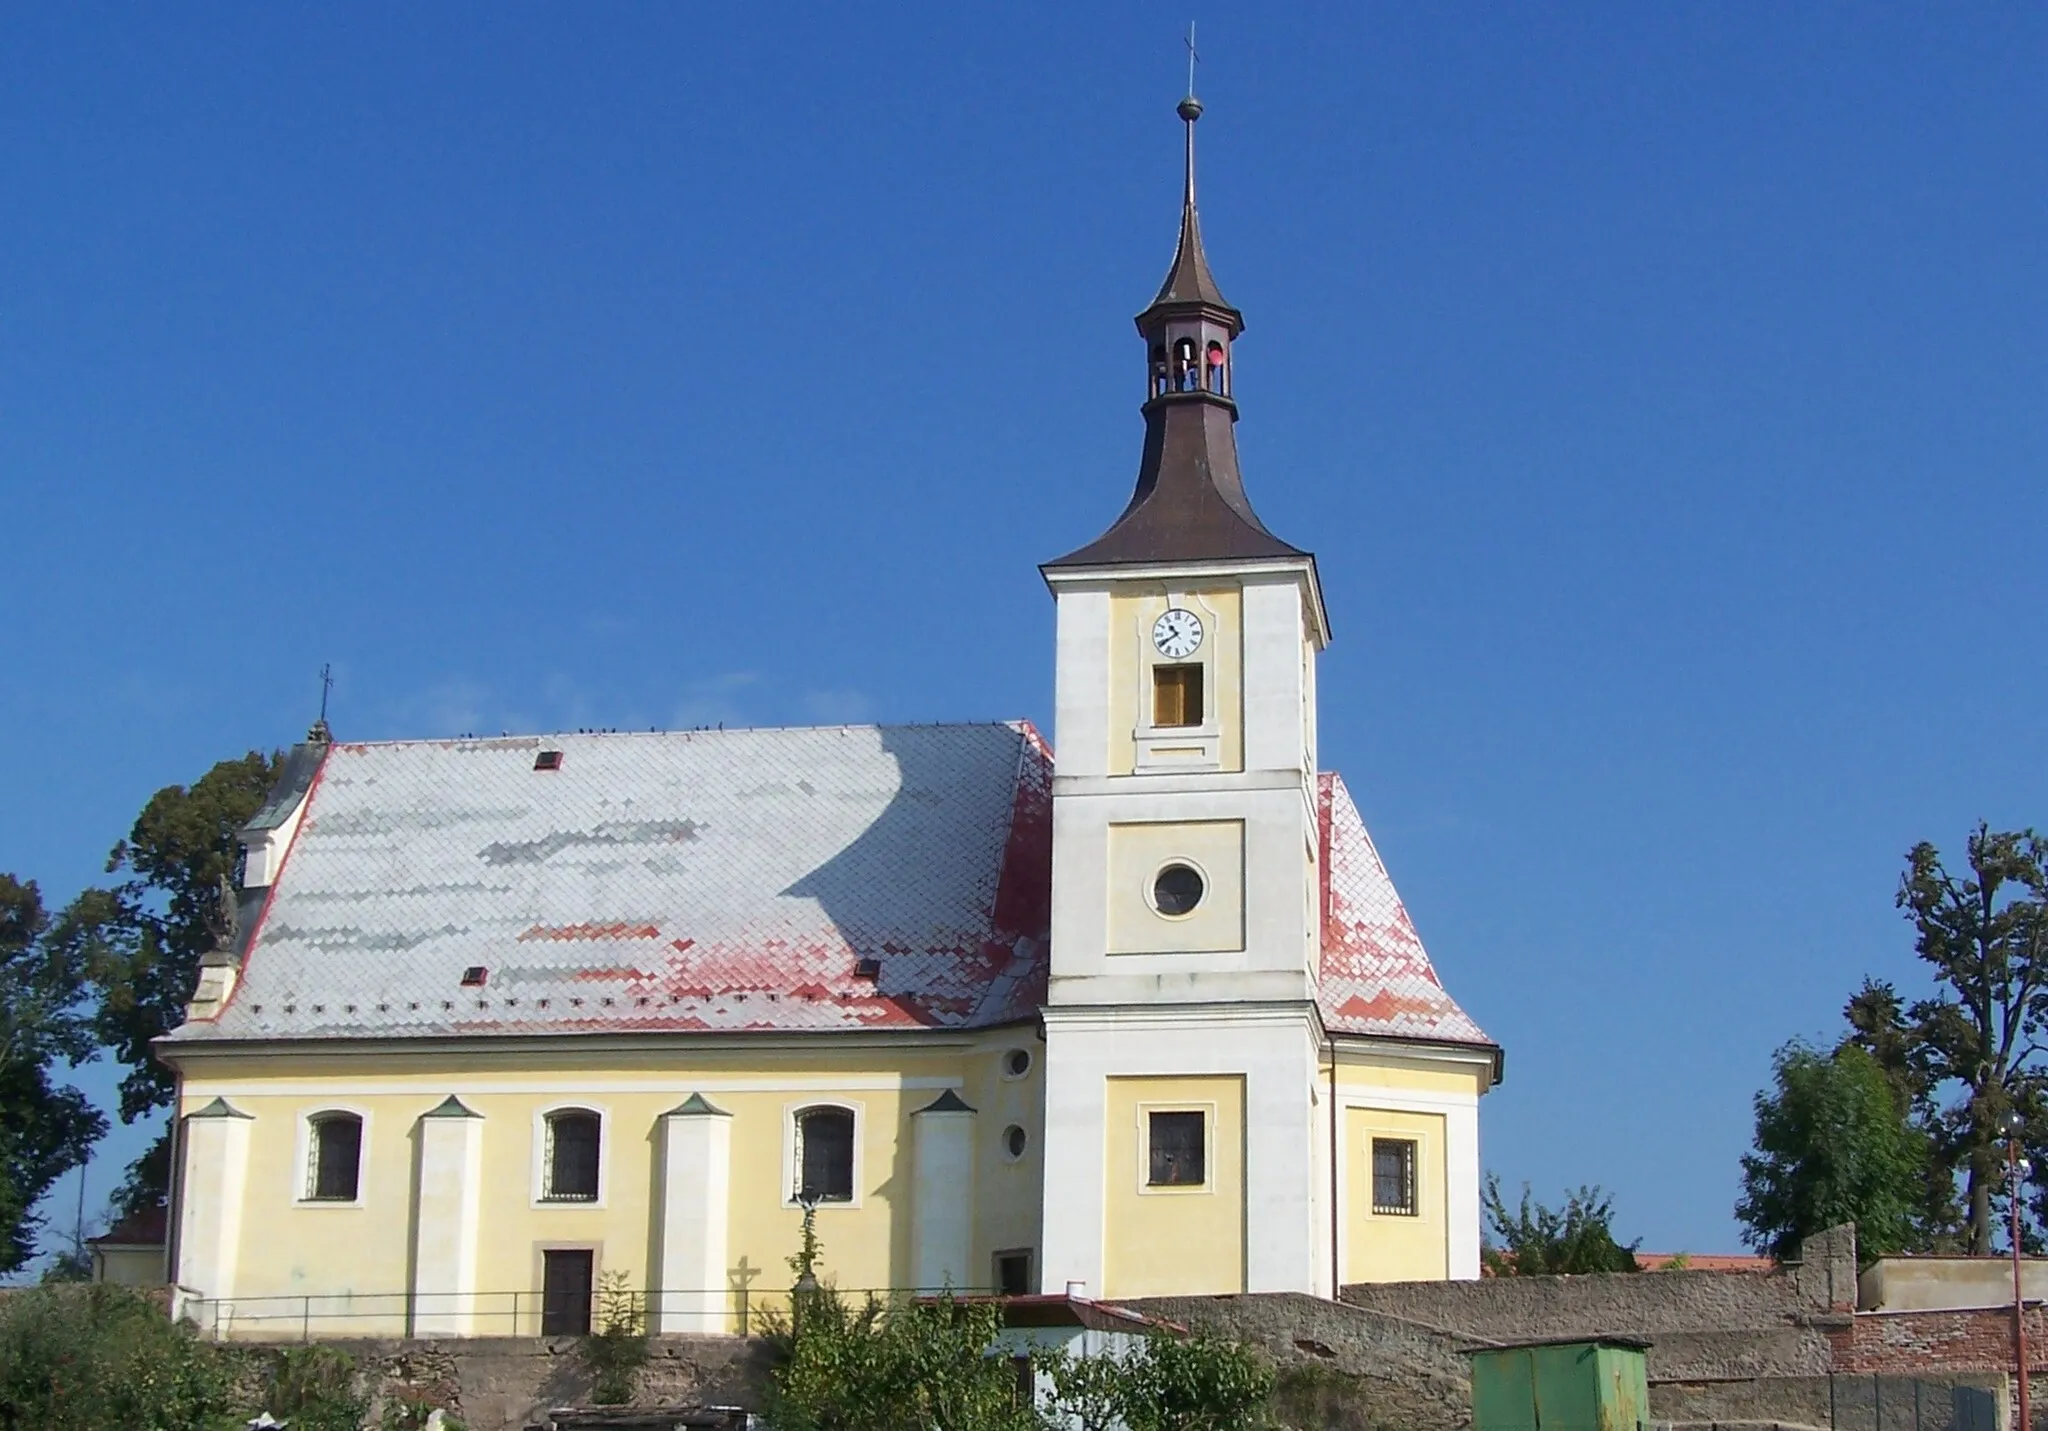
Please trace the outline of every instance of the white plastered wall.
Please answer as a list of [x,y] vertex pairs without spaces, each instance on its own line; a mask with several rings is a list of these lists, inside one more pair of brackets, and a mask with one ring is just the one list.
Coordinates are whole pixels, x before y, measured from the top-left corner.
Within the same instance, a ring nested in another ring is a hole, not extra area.
[[419,1145],[414,1208],[415,1225],[412,1330],[414,1336],[465,1336],[472,1333],[476,1298],[484,1120],[473,1114],[436,1113],[421,1117],[416,1126]]
[[1284,1005],[1264,1010],[1239,1007],[1047,1010],[1046,1181],[1041,1289],[1053,1293],[1079,1281],[1095,1296],[1103,1291],[1105,1206],[1105,1087],[1110,1077],[1239,1075],[1245,1080],[1245,1280],[1247,1291],[1318,1291],[1327,1288],[1328,1272],[1319,1270],[1317,1219],[1328,1214],[1315,1186],[1309,1143],[1318,1128],[1310,1093],[1320,1063],[1306,1007]]
[[663,1117],[660,1241],[653,1285],[661,1291],[654,1329],[663,1332],[722,1332],[728,1330],[727,1260],[733,1117],[722,1111],[674,1111]]
[[252,1118],[217,1099],[209,1108],[186,1117],[184,1128],[184,1171],[179,1190],[178,1263],[172,1281],[185,1292],[208,1302],[200,1318],[209,1331],[223,1319],[231,1320],[245,1199]]
[[[1339,1115],[1348,1110],[1409,1112],[1439,1115],[1444,1118],[1446,1223],[1448,1237],[1447,1270],[1450,1280],[1474,1280],[1480,1276],[1481,1223],[1478,1094],[1423,1090],[1351,1086],[1339,1086]],[[1338,1195],[1343,1214],[1337,1221],[1337,1266],[1349,1266],[1350,1241],[1359,1222],[1358,1210],[1370,1204],[1371,1189],[1350,1187],[1349,1156],[1338,1159]]]
[[973,1243],[975,1112],[963,1106],[952,1110],[927,1108],[913,1114],[912,1285],[920,1291],[975,1288],[983,1281],[969,1266]]

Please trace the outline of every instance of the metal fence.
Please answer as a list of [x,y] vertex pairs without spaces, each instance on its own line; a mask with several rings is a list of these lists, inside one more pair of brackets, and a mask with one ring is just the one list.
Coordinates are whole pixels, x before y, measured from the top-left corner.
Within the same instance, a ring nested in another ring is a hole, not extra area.
[[[215,1298],[188,1293],[174,1298],[173,1312],[213,1338],[268,1341],[397,1337],[540,1337],[602,1330],[607,1318],[625,1312],[645,1331],[754,1334],[787,1320],[791,1293],[733,1286],[721,1289],[595,1290],[570,1296],[537,1288],[459,1293],[339,1291]],[[871,1296],[884,1301],[949,1292],[958,1296],[991,1295],[994,1288],[840,1288],[837,1295],[857,1304]]]

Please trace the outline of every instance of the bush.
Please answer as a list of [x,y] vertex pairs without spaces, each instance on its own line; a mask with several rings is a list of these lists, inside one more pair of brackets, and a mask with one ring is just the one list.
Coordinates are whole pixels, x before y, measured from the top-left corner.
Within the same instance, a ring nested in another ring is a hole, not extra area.
[[244,1424],[235,1411],[231,1368],[220,1350],[198,1339],[188,1327],[172,1324],[155,1304],[127,1289],[107,1284],[22,1289],[0,1297],[0,1427],[55,1431],[224,1431]]
[[359,1431],[369,1411],[367,1400],[356,1392],[356,1368],[352,1356],[337,1348],[318,1344],[286,1349],[276,1358],[266,1396],[266,1409],[277,1418],[288,1421],[293,1431]]
[[634,1399],[641,1370],[651,1356],[640,1303],[623,1272],[607,1272],[600,1277],[599,1304],[599,1331],[584,1338],[580,1349],[585,1365],[593,1377],[593,1401],[600,1405],[626,1405]]
[[795,1294],[791,1324],[771,1330],[780,1362],[770,1377],[768,1421],[778,1431],[905,1431],[909,1428],[942,1427],[949,1431],[1033,1431],[1036,1419],[1019,1394],[1016,1373],[1008,1359],[987,1353],[1002,1325],[1002,1311],[992,1303],[957,1302],[949,1295],[931,1300],[882,1303],[871,1295],[854,1309],[828,1285]]
[[1269,1409],[1275,1385],[1274,1371],[1257,1354],[1243,1346],[1206,1337],[1180,1338],[1154,1335],[1122,1358],[1046,1355],[1035,1359],[1036,1368],[1049,1380],[1051,1409],[1088,1431],[1104,1431],[1120,1425],[1131,1431],[1249,1431],[1272,1424]]

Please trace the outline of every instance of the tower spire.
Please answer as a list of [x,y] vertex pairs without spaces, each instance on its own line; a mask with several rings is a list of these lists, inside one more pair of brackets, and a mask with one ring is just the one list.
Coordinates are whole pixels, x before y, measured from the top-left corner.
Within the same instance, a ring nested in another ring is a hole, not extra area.
[[1047,569],[1110,564],[1286,558],[1306,555],[1273,535],[1261,523],[1244,492],[1233,434],[1238,411],[1234,395],[1232,350],[1245,325],[1242,316],[1222,295],[1204,254],[1197,211],[1194,134],[1204,106],[1192,91],[1196,52],[1189,27],[1190,87],[1176,111],[1184,125],[1184,188],[1180,230],[1172,265],[1154,299],[1135,321],[1147,355],[1146,438],[1135,492],[1122,517],[1094,542],[1049,564]]

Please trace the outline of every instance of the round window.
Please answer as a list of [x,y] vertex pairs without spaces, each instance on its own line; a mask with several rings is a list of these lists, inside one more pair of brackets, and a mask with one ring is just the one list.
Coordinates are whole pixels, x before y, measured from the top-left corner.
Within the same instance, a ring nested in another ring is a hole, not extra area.
[[1156,876],[1153,887],[1153,903],[1160,914],[1171,916],[1185,915],[1196,907],[1205,892],[1203,876],[1190,865],[1175,863],[1167,866]]
[[1014,1079],[1024,1077],[1030,1070],[1032,1063],[1032,1055],[1027,1049],[1012,1049],[1004,1056],[1004,1070],[1007,1077]]
[[1013,1160],[1021,1158],[1028,1145],[1028,1135],[1021,1125],[1008,1125],[1003,1134],[1003,1145],[1006,1155]]

